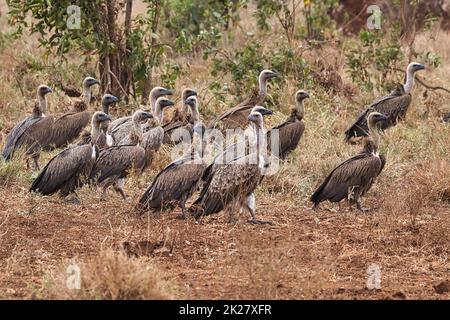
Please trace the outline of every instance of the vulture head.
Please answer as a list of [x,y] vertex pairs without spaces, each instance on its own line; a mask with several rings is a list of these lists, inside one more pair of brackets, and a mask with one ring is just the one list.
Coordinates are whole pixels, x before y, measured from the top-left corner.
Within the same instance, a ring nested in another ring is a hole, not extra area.
[[376,128],[377,124],[388,120],[387,116],[384,115],[384,114],[377,112],[371,112],[368,117],[367,119],[369,127],[370,128]]
[[303,90],[298,90],[295,95],[295,97],[296,101],[300,103],[304,101],[306,99],[310,97],[308,92],[307,92]]
[[174,102],[164,97],[161,97],[156,100],[154,114],[158,122],[162,123],[163,117],[163,110],[168,107],[174,105]]
[[101,111],[96,111],[92,117],[92,127],[97,128],[99,128],[102,123],[111,121],[113,119],[109,115]]
[[156,113],[157,109],[156,110],[157,104],[158,97],[159,98],[165,96],[169,96],[173,95],[173,91],[165,88],[163,87],[154,87],[151,91],[149,97],[150,102],[151,104],[152,112],[155,113]]
[[116,97],[110,94],[104,94],[102,98],[102,102],[103,112],[107,114],[109,114],[109,107],[115,103],[119,101],[120,100]]
[[153,118],[153,116],[150,112],[139,110],[133,114],[133,122],[137,124],[142,124],[146,122],[149,119]]
[[258,113],[262,115],[263,116],[268,115],[272,115],[273,113],[273,111],[264,107],[260,106],[256,105],[258,106],[253,107],[250,114],[254,113]]
[[189,97],[196,96],[197,96],[197,92],[194,90],[189,88],[185,88],[182,93],[182,101],[186,101]]
[[49,93],[51,93],[53,92],[51,88],[45,85],[40,85],[37,90],[38,97],[43,98]]
[[190,107],[193,112],[198,106],[198,100],[196,96],[191,96],[184,100],[184,103]]
[[422,64],[416,62],[412,62],[408,65],[407,70],[407,72],[411,72],[414,73],[420,70],[424,70],[425,68],[426,67]]
[[270,70],[262,70],[259,76],[260,84],[261,82],[265,82],[269,79],[276,77],[280,76],[279,75],[277,72]]
[[96,85],[100,85],[100,81],[92,77],[89,76],[85,78],[83,82],[83,88],[85,89],[89,89],[91,86]]
[[257,129],[262,129],[263,127],[263,115],[259,112],[251,112],[248,117],[248,120],[251,124],[252,122]]

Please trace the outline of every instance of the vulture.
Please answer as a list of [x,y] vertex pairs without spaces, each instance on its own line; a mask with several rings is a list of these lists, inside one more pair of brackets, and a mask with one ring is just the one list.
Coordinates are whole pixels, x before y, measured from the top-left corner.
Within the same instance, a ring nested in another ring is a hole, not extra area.
[[59,148],[68,144],[80,136],[80,134],[89,123],[91,119],[92,115],[89,108],[92,95],[91,88],[92,86],[100,84],[99,81],[91,77],[86,77],[83,82],[82,95],[82,99],[74,103],[73,110],[62,115],[56,118],[51,128],[51,136],[48,142],[51,148]]
[[273,78],[278,76],[278,73],[273,71],[267,70],[263,70],[260,74],[258,79],[259,87],[253,91],[249,97],[235,107],[225,112],[213,120],[209,126],[209,128],[216,128],[229,129],[244,128],[247,123],[247,117],[251,110],[255,105],[260,105],[264,102],[267,92],[267,83],[269,79]]
[[135,145],[139,144],[139,142],[143,140],[143,134],[141,125],[147,121],[149,119],[154,117],[151,113],[144,111],[138,110],[133,114],[132,118],[131,127],[127,136],[120,141],[119,141],[118,145]]
[[443,117],[443,121],[446,122],[448,122],[449,124],[450,120],[450,113],[449,113]]
[[[125,116],[127,117],[122,117],[115,120],[111,122],[108,128],[108,132],[117,140],[115,141],[120,141],[127,136],[130,130],[132,130],[132,116]],[[155,115],[156,109],[156,103],[158,98],[169,95],[169,96],[173,94],[171,90],[161,87],[156,87],[151,90],[149,97],[151,105],[151,113]]]
[[164,134],[164,130],[161,125],[163,121],[165,108],[175,105],[172,101],[164,97],[159,97],[155,104],[155,112],[153,115],[153,119],[151,120],[142,128],[144,132],[143,136],[143,140],[144,148],[153,150],[157,151],[163,142]]
[[[192,95],[185,100],[183,104],[188,107],[186,108],[191,110],[189,116],[184,119],[186,120],[169,123],[168,125],[163,126],[164,132],[165,132],[164,141],[165,144],[169,144],[173,143],[177,144],[183,141],[184,136],[188,133],[191,139],[193,132],[193,127],[196,123],[200,121],[199,111],[198,106],[198,100],[196,96]],[[186,110],[186,114],[188,114]]]
[[151,211],[162,210],[166,207],[172,207],[178,204],[182,211],[182,217],[186,218],[186,209],[185,205],[190,196],[196,191],[203,175],[206,165],[203,159],[203,135],[205,129],[202,124],[196,124],[193,129],[194,133],[193,141],[190,149],[184,156],[168,165],[156,176],[151,184],[140,198],[136,208],[138,212],[142,214],[147,211]]
[[370,190],[376,178],[383,170],[386,160],[384,156],[379,154],[380,136],[378,130],[383,123],[388,120],[388,117],[378,112],[371,112],[368,117],[369,137],[366,139],[363,150],[358,154],[345,161],[334,169],[317,189],[309,200],[314,203],[314,210],[323,201],[328,200],[332,202],[339,202],[346,197],[351,205],[356,203],[358,210],[363,211],[367,210],[361,206],[360,197]]
[[[2,154],[5,160],[10,160],[14,154],[14,152],[23,147],[27,156],[32,158],[34,162],[34,169],[39,171],[39,166],[38,162],[40,149],[47,147],[50,134],[49,130],[52,125],[54,120],[53,116],[46,116],[45,113],[47,110],[47,102],[46,95],[52,92],[52,89],[44,85],[40,85],[37,90],[38,100],[33,109],[33,114],[25,119],[15,126],[6,139],[6,144]],[[27,167],[29,167],[29,160],[27,157]]]
[[406,81],[404,85],[398,84],[396,89],[387,96],[380,98],[375,101],[365,110],[359,115],[357,119],[345,132],[345,141],[348,142],[351,138],[355,137],[368,136],[368,131],[367,116],[372,112],[379,112],[387,116],[387,120],[380,125],[383,130],[395,125],[400,121],[404,119],[411,103],[411,93],[414,82],[415,72],[425,69],[425,66],[419,63],[413,62],[408,65],[406,73]]
[[125,201],[127,198],[123,190],[124,180],[132,169],[138,173],[143,171],[151,160],[154,149],[151,148],[151,144],[145,142],[142,132],[142,128],[137,123],[142,118],[149,118],[152,116],[149,112],[137,111],[133,117],[133,121],[135,121],[134,132],[130,134],[130,141],[137,138],[137,144],[111,146],[100,151],[99,155],[91,174],[91,180],[102,186],[103,190],[101,200],[106,200],[108,186],[113,186],[114,190],[120,194]]
[[[114,138],[107,131],[108,126],[111,121],[104,121],[100,123],[100,126],[98,131],[98,135],[95,139],[95,143],[100,150],[105,148],[114,144]],[[110,106],[117,102],[118,102],[118,98],[110,94],[105,94],[102,98],[102,110],[104,113],[109,115],[109,110]],[[92,140],[91,135],[91,131],[85,130],[81,135],[79,140],[76,143],[76,145],[82,145],[90,143]]]
[[[304,116],[304,100],[310,97],[308,93],[302,90],[298,90],[295,96],[296,106],[291,109],[291,113],[285,122],[273,128],[267,132],[267,145],[268,151],[281,159],[285,159],[297,147],[305,129],[305,124],[303,120]],[[272,141],[272,136],[274,137],[278,137],[278,141]],[[272,142],[276,145],[272,146]],[[274,146],[276,148],[271,150]]]
[[186,130],[189,130],[192,136],[192,125],[199,120],[198,108],[195,115],[193,112],[192,100],[188,100],[192,103],[187,102],[189,97],[197,96],[197,91],[187,88],[182,91],[182,105],[181,109],[176,109],[174,115],[170,121],[162,125],[165,133],[164,142],[166,144],[177,143],[179,142],[176,138],[174,142],[171,137],[181,137],[181,134],[177,132],[179,132],[179,128],[182,128]]
[[[249,154],[250,146],[255,144],[254,128],[250,126],[248,130],[250,134],[248,136],[246,131],[242,137],[237,142],[232,144],[228,146],[214,158],[213,162],[211,163],[205,171],[204,176],[201,178],[207,183],[203,190],[204,193],[208,186],[208,184],[211,180],[218,168],[238,158]],[[271,115],[272,111],[261,106],[256,106],[252,109],[251,113],[257,112],[261,114],[262,116]]]
[[256,224],[265,224],[271,222],[256,220],[256,204],[254,192],[261,181],[267,159],[263,155],[266,149],[265,144],[266,135],[264,131],[263,116],[260,112],[253,112],[248,116],[248,120],[251,124],[254,133],[253,150],[248,154],[240,157],[218,168],[207,185],[190,209],[196,218],[206,215],[217,213],[225,209],[229,215],[230,221],[233,221],[234,212],[241,209],[246,209],[250,212],[252,219],[248,222]]
[[[81,186],[89,176],[95,163],[98,151],[96,146],[92,143],[80,146],[75,145],[67,148],[51,159],[33,182],[29,190],[45,195],[55,194],[59,191],[61,196],[65,198],[71,194],[76,195],[70,202],[79,203],[75,190]],[[96,112],[92,118],[93,129],[92,130],[92,136],[95,137],[96,133],[99,129],[100,124],[105,121],[111,121],[110,116],[102,112]]]

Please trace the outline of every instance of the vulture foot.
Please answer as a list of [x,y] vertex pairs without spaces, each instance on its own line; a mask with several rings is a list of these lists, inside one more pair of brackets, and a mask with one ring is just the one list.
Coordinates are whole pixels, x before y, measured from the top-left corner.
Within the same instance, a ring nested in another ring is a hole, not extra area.
[[273,225],[273,222],[269,221],[258,220],[256,219],[255,219],[248,220],[248,223],[258,225],[263,225],[267,224],[269,225]]
[[368,212],[373,211],[373,209],[367,208],[362,207],[361,203],[359,202],[357,202],[357,209],[362,212]]

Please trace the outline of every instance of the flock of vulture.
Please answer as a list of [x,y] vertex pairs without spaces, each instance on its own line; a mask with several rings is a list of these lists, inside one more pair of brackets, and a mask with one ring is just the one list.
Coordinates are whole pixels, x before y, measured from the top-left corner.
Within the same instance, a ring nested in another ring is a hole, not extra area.
[[[33,112],[19,123],[9,132],[2,154],[5,161],[11,161],[19,149],[27,155],[27,168],[31,159],[34,169],[39,170],[39,152],[66,147],[45,165],[30,187],[30,191],[46,195],[58,193],[68,202],[80,203],[75,191],[85,183],[102,188],[101,199],[105,201],[110,186],[126,200],[123,183],[130,173],[140,174],[150,166],[155,155],[163,144],[172,146],[182,142],[183,133],[187,132],[190,144],[181,157],[169,164],[159,172],[134,206],[135,212],[142,214],[180,207],[184,218],[190,216],[197,218],[224,211],[229,215],[230,221],[234,220],[234,213],[247,209],[251,216],[250,222],[256,224],[272,223],[256,219],[255,190],[262,181],[272,156],[283,160],[297,147],[305,129],[303,101],[310,97],[306,91],[298,90],[295,96],[295,104],[285,122],[269,130],[264,129],[264,118],[272,114],[271,110],[263,107],[269,79],[279,76],[275,71],[265,70],[259,74],[259,85],[246,100],[217,117],[206,126],[202,123],[199,111],[199,101],[195,90],[185,88],[182,92],[182,103],[170,121],[164,118],[165,109],[175,106],[167,97],[172,95],[173,91],[160,87],[154,87],[150,94],[150,110],[136,110],[132,115],[113,120],[109,110],[119,99],[107,93],[101,99],[102,111],[91,112],[92,87],[99,84],[98,80],[88,76],[83,82],[82,97],[73,104],[73,110],[63,114],[47,114],[47,95],[53,90],[45,85],[39,86]],[[424,69],[424,65],[410,62],[406,71],[406,81],[388,95],[376,100],[361,113],[345,132],[345,142],[358,137],[363,137],[363,148],[359,153],[338,165],[323,181],[310,198],[315,208],[323,201],[339,202],[345,199],[360,210],[365,212],[360,199],[371,187],[385,165],[385,157],[379,154],[380,138],[379,131],[394,126],[405,117],[410,105],[415,72]],[[207,145],[214,145],[214,140],[207,132],[214,131],[224,132],[231,129],[244,131],[246,139],[238,139],[227,146],[209,150]],[[187,209],[186,203],[196,191],[200,191],[197,197]]]

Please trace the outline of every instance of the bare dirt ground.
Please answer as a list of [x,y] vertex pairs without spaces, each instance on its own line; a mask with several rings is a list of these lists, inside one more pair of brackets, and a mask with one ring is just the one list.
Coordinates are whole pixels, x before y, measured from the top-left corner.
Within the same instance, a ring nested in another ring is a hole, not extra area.
[[[122,204],[116,195],[111,195],[111,202],[100,203],[85,190],[83,206],[66,205],[62,206],[49,200],[34,199],[16,185],[16,192],[1,190],[1,212],[0,267],[3,271],[0,277],[1,294],[3,298],[46,298],[46,280],[51,271],[70,259],[80,261],[97,255],[102,248],[111,247],[120,248],[124,242],[136,243],[143,240],[156,245],[157,249],[136,253],[150,255],[153,261],[161,270],[165,278],[177,286],[175,298],[212,299],[252,299],[256,298],[279,299],[392,299],[396,298],[419,299],[449,299],[450,293],[437,294],[433,286],[448,279],[450,270],[449,253],[449,207],[433,207],[428,214],[422,217],[416,229],[410,228],[409,215],[385,213],[381,210],[365,214],[347,211],[335,212],[327,210],[312,211],[304,207],[279,205],[276,198],[259,200],[259,213],[262,218],[274,221],[274,226],[255,226],[245,223],[246,216],[242,215],[238,224],[229,224],[221,214],[200,222],[178,220],[176,212],[156,218],[147,216],[140,219],[128,211],[130,204]],[[376,263],[381,269],[381,290],[366,290],[368,266]],[[382,201],[371,199],[370,204],[376,207],[382,205]]]

